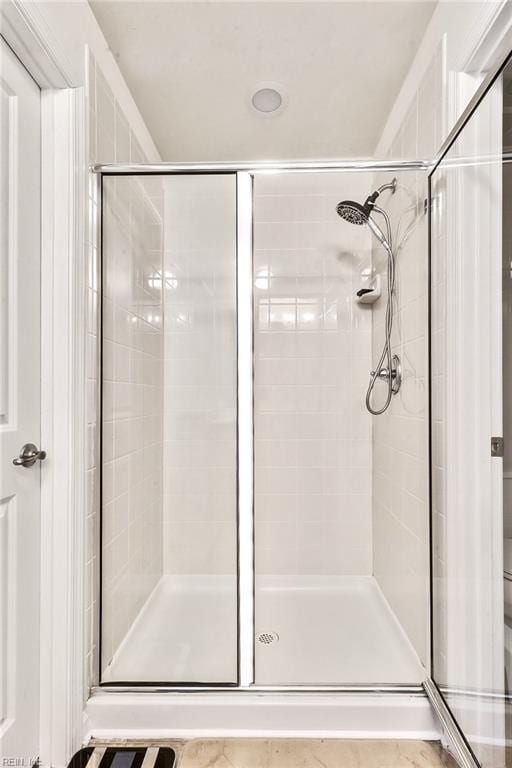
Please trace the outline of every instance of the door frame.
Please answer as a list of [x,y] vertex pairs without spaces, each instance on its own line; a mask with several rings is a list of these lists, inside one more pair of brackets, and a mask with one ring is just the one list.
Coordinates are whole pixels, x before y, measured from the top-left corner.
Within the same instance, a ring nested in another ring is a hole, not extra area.
[[87,169],[85,162],[84,109],[84,88],[77,84],[59,41],[54,38],[36,4],[12,0],[0,6],[0,17],[2,36],[41,89],[41,436],[41,442],[48,455],[41,472],[40,669],[40,718],[39,757],[42,766],[64,766],[82,741],[84,644],[83,637],[83,580],[85,497],[85,334],[85,238]]

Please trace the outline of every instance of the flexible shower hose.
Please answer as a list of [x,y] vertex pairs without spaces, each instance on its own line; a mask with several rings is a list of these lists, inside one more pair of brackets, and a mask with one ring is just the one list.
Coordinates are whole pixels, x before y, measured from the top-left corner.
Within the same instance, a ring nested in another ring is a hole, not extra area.
[[[395,274],[395,257],[393,251],[391,229],[389,218],[384,210],[374,206],[373,210],[383,215],[386,221],[387,233],[387,243],[384,239],[380,240],[387,253],[387,300],[385,318],[385,339],[383,349],[376,367],[371,373],[370,380],[366,395],[366,406],[371,415],[381,415],[386,411],[390,404],[393,392],[392,360],[391,337],[393,322]],[[387,364],[387,384],[388,388],[386,400],[381,408],[374,408],[371,403],[372,396],[376,381],[382,375],[384,360]]]

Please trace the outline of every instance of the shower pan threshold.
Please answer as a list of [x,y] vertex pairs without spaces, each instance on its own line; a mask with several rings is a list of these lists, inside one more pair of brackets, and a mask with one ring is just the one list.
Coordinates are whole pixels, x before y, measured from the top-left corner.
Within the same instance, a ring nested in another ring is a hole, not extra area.
[[[349,576],[327,577],[305,576],[263,576],[256,579],[256,619],[255,636],[256,684],[264,686],[290,686],[409,685],[420,684],[426,678],[426,672],[373,577]],[[235,582],[229,576],[167,576],[161,578],[105,671],[102,683],[114,685],[136,683],[155,685],[197,681],[205,684],[226,683],[235,679],[236,650],[230,633],[224,630],[232,622]]]

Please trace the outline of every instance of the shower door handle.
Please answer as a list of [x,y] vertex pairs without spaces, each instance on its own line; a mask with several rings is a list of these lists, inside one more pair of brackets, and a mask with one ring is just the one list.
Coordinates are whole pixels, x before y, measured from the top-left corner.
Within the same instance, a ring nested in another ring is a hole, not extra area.
[[30,467],[34,465],[36,461],[43,461],[46,457],[46,452],[43,450],[39,450],[33,443],[27,443],[22,448],[18,457],[13,459],[13,464],[16,466]]

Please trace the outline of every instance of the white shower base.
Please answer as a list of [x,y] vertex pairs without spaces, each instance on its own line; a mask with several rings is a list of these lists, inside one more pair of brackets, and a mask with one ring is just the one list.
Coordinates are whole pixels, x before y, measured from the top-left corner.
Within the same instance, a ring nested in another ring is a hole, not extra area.
[[[282,577],[265,576],[259,578],[256,607],[256,683],[262,685],[284,685],[419,684],[425,679],[426,673],[373,577]],[[276,633],[280,639],[267,644],[258,641],[259,633]]]
[[[427,674],[372,577],[264,577],[257,579],[256,602],[256,639],[262,632],[279,637],[266,645],[256,640],[256,685],[299,685],[420,684]],[[159,683],[186,682],[227,683],[236,681],[236,642],[234,619],[236,604],[233,581],[224,577],[165,576],[159,582],[107,669],[102,682],[136,682]]]
[[160,579],[113,658],[103,677],[103,682],[194,683],[224,683],[237,682],[237,602],[235,578],[220,576],[181,576],[167,575]]

